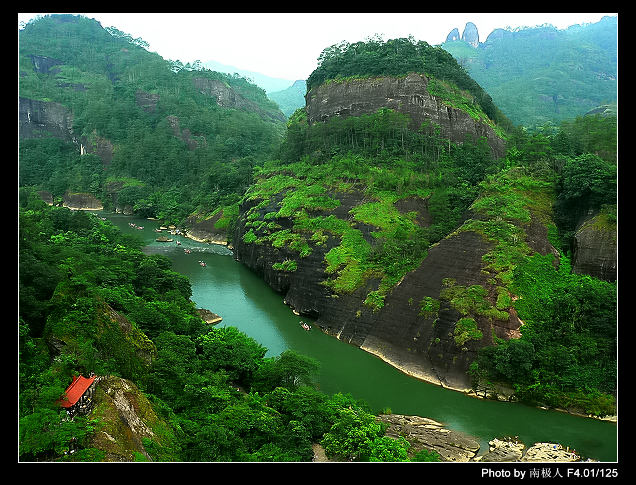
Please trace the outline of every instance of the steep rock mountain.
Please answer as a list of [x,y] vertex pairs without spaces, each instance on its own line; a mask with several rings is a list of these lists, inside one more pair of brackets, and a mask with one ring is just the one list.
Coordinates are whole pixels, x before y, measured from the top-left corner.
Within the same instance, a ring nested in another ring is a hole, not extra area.
[[71,111],[63,105],[57,102],[43,101],[21,97],[19,99],[19,115],[18,119],[19,123],[18,131],[20,139],[29,139],[50,136],[56,137],[69,142],[75,142],[75,137],[73,131],[73,115]]
[[226,108],[241,109],[258,113],[263,119],[271,121],[285,121],[285,117],[279,110],[264,110],[256,103],[247,99],[230,87],[227,83],[220,80],[195,77],[193,80],[194,85],[199,92],[214,97],[219,105]]
[[462,36],[461,40],[469,44],[474,47],[477,47],[479,44],[479,35],[478,30],[475,24],[469,21],[465,26]]
[[482,119],[475,118],[462,109],[454,108],[437,96],[429,93],[429,79],[423,74],[411,73],[404,77],[385,76],[372,78],[345,80],[326,83],[310,90],[306,96],[306,110],[309,124],[326,121],[330,118],[336,116],[342,117],[357,116],[374,112],[381,108],[389,108],[408,115],[410,119],[410,129],[418,130],[423,123],[440,127],[443,137],[458,143],[464,142],[467,135],[477,139],[482,137],[486,138],[493,154],[497,158],[505,155],[505,143],[489,123]]
[[450,42],[461,41],[466,43],[475,48],[479,46],[479,34],[477,26],[472,22],[466,22],[462,35],[460,36],[458,28],[453,28],[449,33],[446,38],[446,42]]
[[[341,237],[328,231],[313,238],[290,217],[277,216],[286,191],[282,191],[267,199],[247,197],[241,207],[235,235],[235,257],[259,275],[274,289],[282,294],[286,303],[301,315],[312,317],[324,332],[376,355],[406,373],[443,386],[464,390],[470,387],[467,371],[479,348],[492,344],[495,338],[518,338],[521,323],[512,305],[513,296],[506,287],[506,263],[497,263],[503,244],[522,254],[558,254],[548,240],[546,224],[549,219],[549,209],[534,207],[529,198],[522,217],[504,218],[477,201],[460,228],[431,247],[417,268],[407,273],[387,294],[382,305],[373,307],[368,304],[370,295],[378,289],[379,279],[370,273],[363,284],[349,292],[335,290],[327,284],[333,273],[329,268],[330,252],[343,244]],[[377,245],[376,227],[355,221],[352,216],[365,200],[364,190],[328,194],[338,202],[333,209],[312,211],[308,216],[332,218],[348,222],[355,231],[370,244]],[[425,226],[430,220],[426,199],[397,201],[394,206],[403,215],[409,213]],[[268,227],[277,228],[281,237],[306,236],[309,249],[302,256],[292,245],[280,244],[283,239],[267,238]],[[516,176],[511,173],[504,177],[509,190],[516,190]],[[548,200],[547,187],[539,187],[537,200]],[[493,189],[492,193],[484,192],[484,198],[500,197],[501,189]],[[296,266],[286,266],[292,260]]]
[[[25,184],[36,185],[60,198],[66,190],[91,193],[102,198],[106,209],[114,208],[112,180],[124,180],[126,206],[141,208],[144,216],[159,217],[164,213],[175,223],[181,224],[190,214],[205,213],[210,209],[199,202],[201,194],[220,191],[241,192],[250,179],[240,174],[243,159],[253,163],[272,157],[281,141],[286,118],[275,103],[268,99],[264,91],[244,78],[162,59],[158,54],[147,51],[147,43],[111,27],[103,28],[99,22],[79,15],[47,15],[32,20],[19,31],[19,107],[20,175]],[[177,211],[169,189],[181,192]],[[54,157],[45,151],[54,149],[62,153]]]
[[448,42],[460,40],[460,36],[459,31],[457,28],[455,28],[447,35],[446,42]]
[[153,461],[146,448],[150,446],[160,447],[176,441],[169,431],[169,427],[162,419],[158,417],[147,397],[141,392],[133,382],[116,376],[97,376],[97,384],[94,396],[94,405],[91,417],[99,423],[96,427],[91,439],[90,445],[103,453],[102,462],[122,462],[145,461]]

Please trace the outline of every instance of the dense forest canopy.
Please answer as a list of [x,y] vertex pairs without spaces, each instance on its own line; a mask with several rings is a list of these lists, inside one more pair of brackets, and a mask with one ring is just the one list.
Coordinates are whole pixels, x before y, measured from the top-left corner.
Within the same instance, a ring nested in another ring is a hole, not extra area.
[[[134,382],[149,399],[160,418],[152,439],[144,438],[144,446],[153,461],[311,461],[313,443],[321,441],[331,457],[377,461],[435,461],[440,457],[425,451],[408,458],[408,442],[389,439],[367,405],[346,394],[327,395],[317,390],[314,381],[318,363],[289,349],[276,357],[264,358],[267,349],[233,327],[211,328],[195,313],[189,280],[170,269],[170,261],[162,255],[144,256],[139,242],[121,234],[112,224],[85,212],[47,206],[33,190],[21,191],[20,216],[20,288],[19,353],[20,461],[101,461],[106,451],[95,447],[94,437],[97,430],[110,432],[108,419],[80,416],[70,420],[56,402],[73,375],[117,375]],[[124,331],[120,323],[123,317],[131,330]],[[120,314],[119,321],[112,320],[112,314]]]
[[[389,109],[308,126],[303,108],[296,111],[285,124],[268,115],[278,112],[261,90],[244,79],[160,58],[142,40],[76,15],[37,17],[20,32],[20,97],[61,104],[73,113],[73,133],[89,146],[106,138],[112,145],[112,160],[106,164],[96,153],[80,154],[77,145],[48,135],[19,141],[19,459],[26,461],[100,461],[105,456],[92,439],[105,421],[81,416],[69,421],[55,402],[73,376],[93,372],[130,379],[148,398],[163,424],[143,445],[154,461],[309,461],[313,443],[321,443],[329,456],[342,460],[377,461],[438,461],[436,453],[410,453],[407,441],[387,438],[369,406],[347,394],[325,395],[315,388],[316,362],[291,350],[267,359],[265,347],[231,327],[211,328],[196,314],[189,280],[172,270],[168,258],[143,255],[140,241],[124,236],[111,224],[94,215],[44,203],[37,192],[52,191],[56,202],[67,191],[86,191],[104,200],[108,210],[114,186],[119,199],[139,215],[177,224],[189,216],[231,207],[236,219],[240,202],[279,200],[279,211],[260,220],[256,210],[246,214],[249,226],[244,242],[288,247],[297,257],[274,269],[289,272],[331,233],[342,241],[326,254],[327,286],[335,295],[362,289],[370,276],[380,285],[363,302],[371,309],[381,308],[391,289],[426,258],[429,248],[466,224],[477,226],[494,247],[485,257],[500,289],[495,307],[477,309],[495,313],[512,304],[524,323],[520,337],[483,348],[469,370],[476,382],[505,382],[522,400],[604,416],[616,413],[617,285],[570,271],[575,232],[583,214],[601,214],[604,230],[617,232],[617,116],[581,115],[531,130],[510,125],[488,95],[446,51],[411,38],[337,44],[324,50],[308,82],[308,89],[335,79],[421,72],[470,92],[486,114],[506,129],[507,155],[495,160],[482,139],[453,144],[435,131],[408,131],[405,116]],[[550,215],[544,229],[558,254],[532,255],[514,223],[527,221],[531,209]],[[252,103],[253,110],[224,107],[194,86],[198,78],[218,82]],[[336,206],[333,191],[359,191],[365,198],[345,219],[313,216],[312,211]],[[395,202],[412,196],[426,199],[432,222],[425,226],[396,210]],[[483,300],[480,287],[448,289],[448,300],[468,308]],[[455,336],[462,343],[478,336],[468,316]],[[371,244],[355,226],[357,222],[375,227]],[[419,301],[423,312],[435,310],[435,300]],[[35,69],[38,58],[53,60],[48,69]],[[289,228],[276,227],[274,217],[287,217]],[[150,110],[138,102],[139,93],[152,101]]]
[[[153,215],[177,223],[195,211],[205,211],[212,206],[234,203],[250,182],[252,167],[275,154],[284,132],[283,115],[263,91],[240,76],[222,74],[178,61],[167,61],[145,49],[146,43],[114,29],[105,30],[95,21],[81,16],[61,15],[34,19],[21,30],[19,40],[20,68],[19,97],[59,103],[73,113],[73,136],[87,145],[107,142],[113,145],[112,160],[88,177],[75,178],[73,173],[86,170],[75,155],[45,137],[23,140],[20,145],[20,176],[23,184],[38,185],[60,198],[66,189],[89,192],[108,203],[112,200],[107,189],[110,182],[119,181],[136,186],[131,203],[148,216]],[[220,106],[216,98],[198,90],[194,79],[217,80],[256,108],[251,110],[233,109]],[[47,71],[34,69],[34,56],[44,56],[53,65]],[[151,99],[151,108],[143,109],[138,96]],[[52,167],[52,159],[64,159],[64,166]],[[174,190],[180,193],[177,208],[174,204]],[[274,121],[279,114],[282,121]]]

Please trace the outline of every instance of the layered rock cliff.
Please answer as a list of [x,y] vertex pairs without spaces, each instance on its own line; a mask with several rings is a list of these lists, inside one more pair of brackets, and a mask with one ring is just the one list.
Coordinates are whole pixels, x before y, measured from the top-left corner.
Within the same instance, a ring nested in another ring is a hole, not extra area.
[[170,427],[157,415],[147,397],[129,380],[114,376],[99,376],[94,397],[94,407],[91,417],[98,422],[90,441],[90,445],[103,453],[102,462],[118,462],[153,461],[150,451],[154,454],[163,447],[169,447],[174,444],[176,440],[170,431]]
[[429,79],[423,74],[411,73],[403,77],[393,77],[387,76],[372,78],[333,81],[314,88],[306,94],[306,110],[309,124],[326,121],[330,118],[336,116],[342,117],[355,116],[372,113],[381,108],[389,108],[409,116],[410,120],[409,129],[419,130],[423,124],[440,128],[442,137],[457,143],[463,143],[469,135],[475,140],[485,136],[495,158],[505,155],[505,143],[489,123],[482,119],[477,119],[465,111],[451,106],[429,92]]
[[[547,238],[546,218],[550,216],[536,207],[508,220],[477,203],[457,230],[430,248],[419,266],[406,274],[386,295],[381,306],[368,305],[368,296],[378,290],[380,280],[371,273],[354,291],[335,291],[327,282],[334,276],[326,254],[342,245],[341,235],[327,232],[312,237],[298,228],[292,217],[281,217],[279,211],[285,195],[285,190],[267,199],[246,198],[241,207],[235,235],[235,257],[259,275],[274,289],[282,294],[285,302],[301,315],[312,317],[324,332],[376,355],[406,373],[443,386],[464,390],[470,387],[467,371],[479,348],[492,344],[495,338],[519,338],[520,321],[512,305],[513,297],[506,287],[506,263],[498,262],[502,245],[521,254],[557,254]],[[364,191],[334,192],[328,195],[338,202],[333,209],[312,211],[310,217],[330,217],[349,222],[358,235],[373,245],[377,244],[376,227],[354,221],[355,209],[366,202]],[[431,223],[426,200],[415,198],[406,203],[406,198],[393,204],[402,215],[408,213],[423,225]],[[300,257],[297,248],[279,242],[294,235],[306,237],[307,249]],[[267,236],[269,227],[274,229],[281,237]],[[545,194],[536,199],[546,200]]]

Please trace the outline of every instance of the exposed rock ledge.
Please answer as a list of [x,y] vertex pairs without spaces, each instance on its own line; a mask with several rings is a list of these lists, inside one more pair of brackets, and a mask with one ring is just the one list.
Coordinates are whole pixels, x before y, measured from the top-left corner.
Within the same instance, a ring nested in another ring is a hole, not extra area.
[[202,319],[204,321],[208,324],[213,324],[211,325],[221,322],[223,318],[209,310],[205,309],[201,308],[203,309],[198,309],[196,310],[198,314]]
[[103,206],[102,202],[91,194],[87,193],[73,193],[67,191],[63,197],[63,206],[73,210],[93,210],[98,211],[103,210]]
[[147,399],[131,381],[114,376],[101,376],[97,379],[98,383],[96,388],[95,401],[96,406],[93,412],[93,417],[97,419],[98,423],[90,445],[106,453],[102,461],[111,462],[120,462],[135,461],[137,457],[143,455],[146,460],[152,460],[144,446],[144,438],[149,438],[159,442],[163,440],[152,430],[156,426],[163,430],[166,424],[161,422]]
[[438,385],[445,388],[469,394],[472,390],[470,387],[466,387],[461,380],[455,379],[450,374],[446,376],[437,372],[433,366],[427,367],[414,359],[409,360],[409,354],[401,354],[391,350],[390,346],[380,345],[377,338],[368,337],[360,348],[365,351],[374,355],[405,374],[432,384]]
[[409,454],[414,454],[423,449],[438,453],[443,461],[450,462],[568,462],[581,461],[582,459],[575,451],[556,443],[536,443],[526,449],[525,445],[513,439],[501,440],[495,438],[489,442],[489,450],[479,456],[480,444],[479,439],[460,432],[446,429],[442,424],[431,419],[415,416],[391,414],[378,416],[379,421],[388,424],[386,435],[396,438],[402,435],[411,445]]

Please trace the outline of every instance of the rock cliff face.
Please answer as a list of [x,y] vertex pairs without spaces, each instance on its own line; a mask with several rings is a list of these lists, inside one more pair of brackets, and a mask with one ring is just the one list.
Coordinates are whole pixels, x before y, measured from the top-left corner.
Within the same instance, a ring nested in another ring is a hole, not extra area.
[[264,119],[272,121],[285,121],[285,116],[281,113],[267,112],[259,107],[256,103],[243,97],[224,82],[219,80],[204,78],[193,78],[194,87],[200,92],[209,96],[216,98],[218,105],[226,108],[241,109],[255,112]]
[[[514,438],[499,439],[495,438],[488,442],[488,449],[481,449],[480,439],[457,431],[446,428],[443,424],[429,418],[407,415],[390,414],[377,416],[377,420],[387,426],[386,435],[394,439],[403,438],[409,442],[409,457],[413,457],[422,450],[436,453],[442,462],[466,463],[471,462],[487,463],[506,462],[580,462],[584,459],[574,451],[557,443],[535,443],[528,447]],[[319,445],[314,445],[314,461],[328,462],[329,460]]]
[[475,24],[471,22],[467,22],[465,26],[462,36],[462,40],[468,43],[474,47],[478,47],[479,43],[479,37],[478,30]]
[[457,28],[455,28],[447,35],[446,42],[456,41],[460,40],[460,36],[459,32]]
[[227,245],[228,236],[226,228],[220,229],[215,226],[222,215],[222,211],[211,217],[200,220],[195,216],[191,216],[186,220],[187,232],[188,237],[197,241],[213,243],[218,244]]
[[[234,253],[236,258],[250,268],[274,289],[282,294],[285,302],[301,315],[317,319],[314,323],[326,333],[376,355],[406,373],[439,385],[465,391],[471,387],[466,371],[480,347],[493,344],[494,337],[507,339],[519,337],[521,323],[512,307],[494,309],[500,290],[495,275],[487,269],[486,255],[493,249],[494,243],[481,234],[473,218],[455,232],[431,247],[419,267],[407,274],[387,295],[380,309],[363,304],[367,296],[379,283],[370,277],[364,286],[350,293],[334,293],[324,283],[331,277],[326,272],[325,253],[340,244],[339,237],[331,236],[321,245],[312,245],[310,255],[299,258],[297,253],[285,246],[274,247],[270,242],[247,243],[243,237],[251,228],[247,223],[262,220],[279,225],[283,230],[293,228],[293,220],[271,216],[279,210],[280,193],[265,203],[259,199],[245,201],[241,207],[234,237]],[[454,296],[472,287],[482,291],[481,304],[490,310],[473,315],[476,326],[471,338],[463,338],[457,322],[466,316],[453,301]],[[544,254],[555,251],[547,240],[547,230],[534,216],[523,227],[525,242],[531,250]],[[331,215],[346,220],[351,210],[364,201],[363,193],[329,194],[341,202],[335,210],[318,212],[312,215]],[[415,210],[419,221],[425,224],[430,220],[425,199],[418,204],[395,205],[403,213]],[[292,272],[273,268],[287,260],[295,260],[298,266]],[[370,234],[371,228],[362,227],[361,231],[370,243],[374,238]],[[423,305],[427,301],[432,302],[432,308],[424,312]],[[478,214],[468,214],[470,218],[484,217]]]
[[383,77],[326,83],[312,89],[306,96],[306,110],[309,123],[323,122],[334,116],[359,116],[372,113],[383,107],[389,108],[409,116],[411,129],[418,130],[423,123],[432,123],[440,127],[443,136],[457,143],[463,143],[467,135],[471,135],[476,139],[485,137],[495,157],[499,158],[505,154],[505,144],[489,125],[473,118],[464,111],[446,105],[438,98],[428,93],[428,78],[422,74],[412,73],[404,77]]
[[572,263],[572,269],[574,273],[585,274],[611,282],[616,280],[617,270],[617,239],[616,222],[609,221],[607,215],[599,214],[585,220],[577,229],[574,238],[574,255]]
[[63,197],[63,206],[75,210],[103,210],[103,206],[102,202],[91,194],[87,193],[73,193],[67,191]]
[[169,439],[168,434],[164,431],[170,428],[157,416],[148,400],[131,381],[114,376],[99,377],[94,398],[95,406],[91,417],[99,419],[90,444],[105,453],[102,461],[109,462],[126,462],[139,461],[140,456],[146,461],[152,461],[152,458],[146,449],[144,443],[151,442],[156,446],[164,445]]
[[109,165],[113,156],[113,145],[109,140],[94,133],[88,137],[83,136],[77,137],[73,130],[73,112],[60,103],[43,101],[27,98],[19,97],[19,136],[20,140],[40,138],[52,136],[67,142],[76,144],[81,154],[91,153],[97,155],[105,165]]
[[68,142],[75,142],[72,129],[73,121],[73,115],[66,107],[58,103],[41,101],[27,98],[19,97],[19,135],[20,139],[40,138],[47,136],[53,136]]

